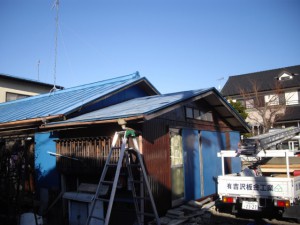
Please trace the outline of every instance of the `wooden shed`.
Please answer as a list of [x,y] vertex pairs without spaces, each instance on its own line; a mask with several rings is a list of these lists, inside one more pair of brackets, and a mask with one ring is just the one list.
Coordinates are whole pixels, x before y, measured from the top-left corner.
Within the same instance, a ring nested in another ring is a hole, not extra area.
[[[98,183],[102,168],[111,144],[111,139],[115,131],[120,131],[121,127],[117,123],[119,119],[124,119],[128,126],[140,132],[139,141],[140,150],[143,156],[151,187],[159,213],[164,214],[166,210],[185,201],[201,198],[216,193],[215,177],[221,173],[221,165],[216,153],[222,149],[236,148],[240,137],[239,133],[248,131],[247,124],[219,93],[215,88],[195,90],[161,95],[146,78],[142,78],[137,73],[125,76],[28,98],[7,103],[0,104],[0,128],[1,148],[8,152],[7,160],[14,156],[14,152],[8,149],[9,142],[21,141],[18,148],[31,153],[30,168],[35,169],[35,173],[30,173],[28,177],[34,174],[36,179],[35,193],[44,193],[49,200],[45,205],[46,208],[61,196],[63,192],[76,191],[80,183]],[[229,172],[241,169],[239,162],[233,161],[228,162],[227,168]],[[8,210],[1,210],[0,214],[4,213]],[[128,224],[132,224],[130,220],[126,220]],[[126,190],[126,180],[123,186]],[[25,183],[31,181],[29,177]],[[5,197],[6,191],[1,195]]]
[[[117,122],[121,118],[127,122],[127,126],[140,131],[139,142],[141,152],[143,156],[151,187],[159,213],[163,214],[168,209],[185,201],[199,199],[216,193],[216,178],[221,172],[221,163],[216,153],[222,149],[236,149],[240,138],[240,132],[250,131],[245,122],[220,94],[214,87],[195,91],[189,91],[160,95],[149,96],[137,98],[98,110],[65,121],[44,125],[45,130],[57,132],[58,136],[56,143],[56,153],[64,157],[57,157],[57,168],[66,178],[67,189],[76,188],[76,184],[84,182],[98,182],[104,162],[109,150],[113,133],[121,129]],[[227,166],[228,172],[238,172],[241,166],[239,161],[230,161]],[[72,157],[80,160],[71,160],[66,157]]]

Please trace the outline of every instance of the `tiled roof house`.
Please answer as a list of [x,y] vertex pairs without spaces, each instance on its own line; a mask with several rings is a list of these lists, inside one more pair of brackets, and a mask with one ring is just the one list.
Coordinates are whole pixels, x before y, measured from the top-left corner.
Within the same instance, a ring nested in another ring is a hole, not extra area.
[[[252,73],[230,76],[224,86],[221,92],[225,98],[235,101],[239,101],[246,107],[249,114],[255,113],[255,107],[262,107],[273,99],[272,105],[283,105],[285,109],[285,114],[278,119],[273,126],[276,127],[300,126],[300,67],[299,65],[293,66]],[[253,128],[262,126],[257,121],[253,121],[247,120]]]

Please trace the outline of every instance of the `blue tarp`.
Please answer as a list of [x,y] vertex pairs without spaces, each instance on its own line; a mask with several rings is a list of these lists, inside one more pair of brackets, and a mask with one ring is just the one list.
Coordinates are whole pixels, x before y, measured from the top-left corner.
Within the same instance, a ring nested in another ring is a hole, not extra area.
[[35,167],[37,186],[40,188],[55,189],[59,189],[60,185],[60,177],[58,172],[56,168],[56,158],[55,156],[51,156],[48,152],[52,152],[56,153],[56,146],[54,140],[57,139],[53,133],[47,132],[45,133],[36,133],[35,136]]

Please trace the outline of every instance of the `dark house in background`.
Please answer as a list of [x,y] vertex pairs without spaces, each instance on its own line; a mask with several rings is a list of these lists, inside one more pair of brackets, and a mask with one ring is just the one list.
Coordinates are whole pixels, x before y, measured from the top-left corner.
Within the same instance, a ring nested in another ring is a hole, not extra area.
[[[30,136],[37,178],[37,187],[45,189],[58,195],[60,191],[76,191],[79,183],[98,183],[104,161],[108,153],[113,133],[122,129],[118,124],[118,119],[122,118],[127,122],[127,126],[140,131],[139,142],[155,201],[160,214],[165,213],[170,207],[192,199],[199,199],[216,193],[216,185],[214,177],[221,173],[221,163],[216,154],[222,149],[236,149],[240,137],[239,133],[249,131],[246,123],[232,107],[226,101],[215,88],[181,92],[161,95],[145,78],[134,75],[118,78],[56,92],[51,95],[30,98],[18,101],[9,107],[4,104],[0,106],[0,114],[3,113],[5,119],[0,125],[0,132],[2,143],[12,140],[17,136],[27,143]],[[228,171],[237,173],[240,169],[240,161],[228,161]],[[5,105],[13,113],[15,108],[21,110],[14,115],[4,114]],[[53,154],[60,156],[55,158]],[[127,189],[125,184],[122,188]]]
[[[252,106],[260,104],[261,107],[273,98],[272,105],[282,105],[286,106],[284,115],[278,119],[274,125],[277,128],[295,126],[300,126],[300,65],[294,66],[281,68],[240,75],[230,76],[224,86],[221,92],[225,98],[235,101],[239,101],[247,108],[247,112],[255,117],[256,110]],[[252,127],[253,131],[260,129],[261,124],[256,121],[251,121],[248,117],[246,120]],[[255,102],[259,100],[260,103]]]

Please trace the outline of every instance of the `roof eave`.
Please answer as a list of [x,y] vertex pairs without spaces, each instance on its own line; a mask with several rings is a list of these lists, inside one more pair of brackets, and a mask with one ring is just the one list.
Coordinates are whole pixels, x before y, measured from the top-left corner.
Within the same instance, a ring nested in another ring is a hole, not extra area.
[[58,130],[62,129],[67,128],[85,127],[91,125],[97,125],[111,123],[118,123],[119,119],[124,119],[127,123],[127,121],[142,120],[144,119],[144,115],[138,115],[140,116],[122,117],[110,119],[97,120],[89,121],[88,120],[84,121],[67,122],[63,123],[44,124],[43,123],[40,127],[41,130]]

